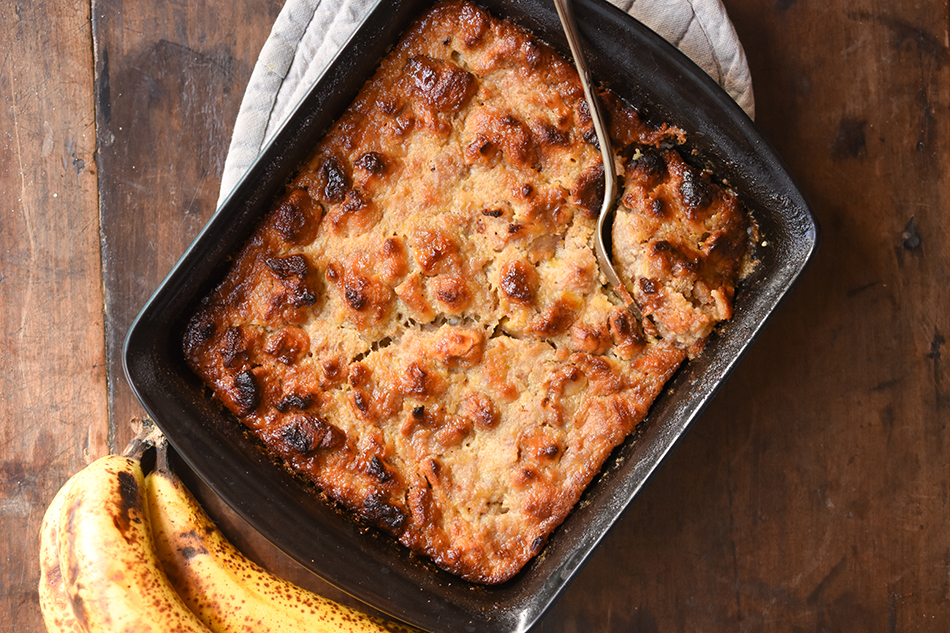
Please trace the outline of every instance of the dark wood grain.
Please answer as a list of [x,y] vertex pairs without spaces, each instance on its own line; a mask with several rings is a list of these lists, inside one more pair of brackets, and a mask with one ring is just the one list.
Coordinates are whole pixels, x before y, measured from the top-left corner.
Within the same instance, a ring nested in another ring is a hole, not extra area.
[[43,627],[37,600],[39,529],[47,504],[66,478],[106,450],[106,374],[104,360],[93,105],[92,95],[91,40],[88,7],[5,2],[0,3],[0,614],[0,629],[10,631],[40,631]]
[[[758,124],[787,162],[823,225],[823,242],[817,258],[735,373],[537,630],[546,633],[690,631],[946,631],[950,626],[950,445],[948,388],[950,183],[950,8],[947,0],[872,2],[868,0],[724,0],[748,55],[755,88]],[[5,371],[0,372],[0,605],[8,615],[0,630],[41,631],[36,601],[36,534],[45,505],[66,477],[91,459],[126,444],[132,419],[142,414],[122,376],[119,348],[133,317],[212,212],[230,132],[251,69],[282,0],[203,0],[163,2],[96,0],[90,3],[0,3],[0,353]],[[249,556],[310,589],[355,604],[278,552],[200,487],[210,511]]]
[[168,2],[161,3],[115,0],[94,0],[96,97],[102,228],[103,283],[106,290],[106,339],[110,386],[110,426],[115,446],[122,448],[132,435],[129,420],[143,414],[123,376],[121,354],[124,338],[134,317],[213,212],[231,131],[250,73],[282,3],[271,0]]

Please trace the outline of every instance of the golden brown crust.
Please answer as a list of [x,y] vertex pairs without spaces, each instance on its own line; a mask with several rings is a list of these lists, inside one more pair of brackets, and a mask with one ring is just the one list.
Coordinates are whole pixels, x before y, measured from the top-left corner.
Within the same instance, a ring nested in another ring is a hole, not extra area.
[[638,424],[673,372],[731,310],[731,299],[746,251],[746,219],[734,198],[665,147],[683,140],[676,128],[647,126],[630,108],[608,94],[617,157],[627,180],[614,228],[615,251],[621,271],[647,319],[642,324],[605,292],[591,245],[602,190],[603,167],[574,69],[527,33],[462,1],[450,1],[437,6],[415,24],[316,148],[312,157],[236,259],[231,272],[191,319],[183,342],[186,359],[221,401],[278,456],[331,497],[444,568],[476,583],[498,583],[517,573],[561,523],[610,453]]

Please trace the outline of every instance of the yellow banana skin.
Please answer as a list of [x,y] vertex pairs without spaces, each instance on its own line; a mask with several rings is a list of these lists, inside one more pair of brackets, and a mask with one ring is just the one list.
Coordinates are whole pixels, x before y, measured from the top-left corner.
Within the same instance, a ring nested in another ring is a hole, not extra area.
[[48,633],[87,633],[76,618],[66,590],[60,568],[59,549],[59,532],[62,513],[67,497],[67,492],[73,480],[69,480],[56,494],[48,507],[41,525],[40,540],[40,579],[38,589],[40,607]]
[[163,452],[160,447],[157,468],[147,476],[147,495],[153,535],[159,557],[167,575],[186,603],[216,633],[265,633],[289,631],[319,633],[419,633],[417,629],[383,621],[307,591],[270,573],[243,556],[220,532],[188,490],[169,468]]
[[65,504],[61,515],[59,552],[60,566],[67,594],[77,620],[89,633],[208,633],[207,629],[181,600],[162,571],[153,547],[145,502],[145,482],[140,462],[136,459],[108,454],[75,475],[66,492]]

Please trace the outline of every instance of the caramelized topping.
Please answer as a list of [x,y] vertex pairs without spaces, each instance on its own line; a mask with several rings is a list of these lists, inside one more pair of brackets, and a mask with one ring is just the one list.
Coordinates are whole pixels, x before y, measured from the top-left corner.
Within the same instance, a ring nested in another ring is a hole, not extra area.
[[334,157],[329,157],[322,164],[319,169],[320,180],[323,182],[322,193],[322,199],[328,203],[337,203],[342,201],[346,193],[350,187],[350,180],[348,175],[344,170],[340,161]]
[[366,152],[358,158],[354,165],[358,168],[373,174],[379,175],[385,173],[386,169],[384,160],[382,155],[376,152]]
[[282,439],[295,451],[304,456],[311,454],[319,449],[330,449],[335,448],[343,444],[345,436],[338,428],[317,417],[310,415],[296,415],[291,417],[289,421],[281,430]]
[[406,72],[412,83],[413,92],[425,103],[438,112],[456,112],[467,103],[474,93],[476,86],[474,76],[451,62],[439,61],[420,54],[409,59],[407,63]]
[[249,370],[245,370],[235,376],[233,383],[233,400],[240,414],[246,415],[254,411],[260,405],[260,393],[257,380],[254,374]]
[[284,241],[290,244],[301,244],[309,242],[312,238],[316,223],[314,219],[313,201],[304,189],[296,189],[290,193],[281,201],[273,212],[273,226]]
[[516,260],[502,266],[500,286],[504,294],[510,299],[519,303],[528,304],[533,302],[537,283],[535,270],[529,265]]

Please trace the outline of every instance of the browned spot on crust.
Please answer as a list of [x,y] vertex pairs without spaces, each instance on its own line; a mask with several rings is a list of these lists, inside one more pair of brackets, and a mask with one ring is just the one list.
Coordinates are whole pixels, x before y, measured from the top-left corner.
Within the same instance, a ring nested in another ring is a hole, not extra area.
[[468,289],[467,284],[460,278],[453,276],[440,276],[433,280],[436,298],[442,304],[451,312],[457,313],[467,308],[471,301],[471,294]]
[[349,189],[342,197],[341,203],[331,208],[327,213],[325,222],[333,228],[334,233],[353,234],[360,234],[372,228],[379,219],[379,209],[365,193],[355,189]]
[[684,170],[683,177],[679,187],[680,192],[686,204],[689,211],[694,212],[707,207],[712,203],[712,195],[709,185],[695,168],[688,168]]
[[358,389],[354,391],[352,396],[354,405],[359,412],[365,415],[369,413],[370,407],[369,397],[361,390]]
[[381,175],[385,173],[386,169],[386,163],[383,156],[377,152],[370,151],[362,154],[353,165],[358,168],[375,175]]
[[296,276],[303,276],[307,274],[308,270],[307,260],[304,255],[297,254],[281,257],[270,257],[265,260],[266,265],[281,279],[287,279]]
[[284,442],[292,449],[302,455],[309,455],[319,449],[333,448],[341,445],[345,439],[345,435],[341,430],[315,415],[295,415],[289,419],[288,423],[281,429],[281,435]]
[[424,231],[413,237],[410,243],[416,260],[423,273],[428,276],[439,274],[448,274],[459,271],[460,265],[458,258],[458,245],[453,238],[440,231]]
[[484,335],[481,331],[473,329],[454,329],[446,332],[435,341],[432,350],[435,356],[444,364],[451,366],[460,365],[466,367],[475,367],[481,362],[484,346]]
[[605,193],[604,169],[602,163],[597,163],[582,173],[572,188],[570,194],[573,201],[586,211],[591,218],[597,218]]
[[475,92],[476,84],[473,76],[453,63],[434,59],[420,54],[408,60],[406,74],[410,78],[413,93],[436,112],[455,112],[467,103]]
[[346,193],[351,188],[351,182],[349,176],[344,169],[340,160],[335,157],[328,157],[323,162],[319,169],[320,180],[323,184],[321,194],[323,201],[329,203],[337,203],[342,201]]
[[260,392],[257,379],[251,370],[246,370],[234,376],[232,393],[234,402],[238,409],[240,415],[246,415],[252,412],[259,406],[260,400]]
[[302,396],[295,394],[291,394],[286,396],[275,404],[275,408],[281,413],[285,413],[291,409],[304,410],[312,406],[316,399],[315,394],[306,394]]
[[574,320],[576,314],[574,308],[566,302],[561,300],[557,300],[529,325],[529,330],[539,336],[548,337],[565,332],[570,327]]
[[367,473],[372,476],[381,483],[385,483],[391,480],[393,477],[392,473],[381,458],[377,455],[374,455],[367,466]]
[[377,322],[385,316],[392,300],[392,290],[377,279],[361,271],[361,268],[349,267],[340,272],[334,266],[332,278],[329,274],[327,279],[339,286],[344,304],[350,311],[351,318],[360,326]]
[[571,345],[572,349],[586,353],[601,354],[605,352],[609,347],[611,342],[609,333],[602,327],[590,324],[575,323],[570,327]]
[[471,419],[458,415],[450,417],[434,436],[434,440],[438,446],[445,448],[450,448],[459,444],[465,440],[471,432],[473,425]]
[[542,121],[536,124],[534,128],[535,138],[537,143],[542,146],[567,146],[570,142],[570,135],[560,130],[546,122]]
[[355,277],[347,283],[344,288],[344,295],[347,303],[353,310],[360,311],[366,307],[368,300],[366,293],[366,289],[369,282],[365,278],[359,277]]
[[516,260],[505,263],[501,269],[500,286],[505,296],[514,301],[524,304],[531,304],[534,300],[537,284],[537,275],[532,266]]
[[220,345],[220,352],[224,367],[229,368],[237,368],[244,367],[248,361],[248,349],[247,341],[243,335],[243,328],[236,326],[231,326],[224,333],[221,338]]
[[646,346],[646,341],[636,319],[625,309],[616,309],[611,314],[609,321],[610,332],[618,354],[621,358],[630,359]]
[[404,511],[389,503],[382,497],[378,495],[371,495],[366,498],[361,508],[363,517],[379,527],[387,530],[397,535],[402,531],[405,526],[407,516]]
[[364,364],[357,362],[355,362],[350,364],[348,371],[348,381],[351,386],[356,387],[364,385],[367,383],[371,375],[370,371]]
[[320,383],[320,387],[326,389],[337,385],[341,383],[344,377],[340,360],[337,358],[330,358],[321,363],[322,382]]
[[624,386],[623,377],[616,367],[605,357],[579,353],[571,356],[572,361],[583,373],[588,379],[591,393],[595,395],[608,395],[618,393]]
[[499,149],[503,156],[512,166],[528,169],[535,169],[539,167],[539,153],[533,135],[525,123],[511,113],[484,108],[479,108],[471,114],[467,123],[469,141],[464,151],[465,159],[471,163],[491,161]]
[[471,393],[460,402],[459,415],[472,421],[476,430],[483,431],[489,430],[497,424],[500,418],[499,413],[493,402],[485,394],[479,393]]
[[666,162],[661,154],[655,149],[651,147],[642,147],[625,163],[625,172],[629,178],[637,179],[645,188],[652,189],[661,180],[667,177],[668,172]]
[[295,308],[313,305],[316,301],[316,294],[309,288],[309,267],[306,256],[299,254],[280,257],[270,257],[265,259],[265,263],[278,279],[285,292],[287,301]]
[[401,375],[399,380],[402,393],[412,396],[428,396],[437,394],[442,389],[441,379],[437,376],[426,369],[419,363],[411,361]]
[[288,194],[278,205],[273,212],[273,226],[280,237],[289,244],[302,244],[311,241],[318,222],[313,207],[313,201],[304,189],[296,189]]
[[290,365],[299,361],[309,346],[309,338],[304,330],[290,326],[281,329],[267,338],[264,347],[264,352],[286,365]]
[[183,343],[183,349],[186,356],[190,358],[201,349],[214,337],[216,330],[216,325],[207,312],[203,311],[199,311],[190,319],[186,328]]
[[484,13],[475,7],[470,5],[465,5],[462,9],[458,26],[458,37],[469,47],[475,47],[480,43],[489,27],[488,18]]

